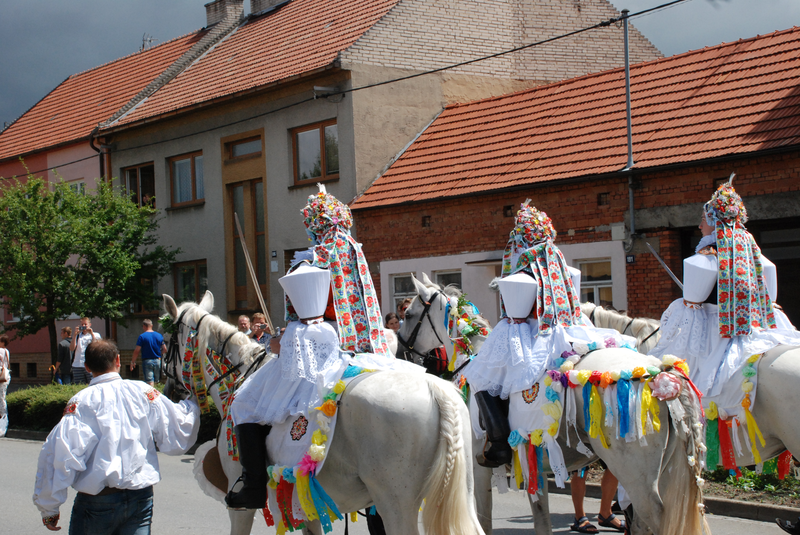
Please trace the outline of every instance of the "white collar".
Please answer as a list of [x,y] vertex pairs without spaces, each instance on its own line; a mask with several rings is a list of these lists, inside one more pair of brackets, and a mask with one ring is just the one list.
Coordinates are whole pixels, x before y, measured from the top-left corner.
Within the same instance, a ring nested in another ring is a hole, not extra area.
[[116,380],[121,380],[121,376],[116,372],[107,372],[92,379],[89,384],[92,385],[108,382]]
[[702,237],[695,250],[695,253],[699,252],[702,249],[710,245],[716,245],[716,232]]

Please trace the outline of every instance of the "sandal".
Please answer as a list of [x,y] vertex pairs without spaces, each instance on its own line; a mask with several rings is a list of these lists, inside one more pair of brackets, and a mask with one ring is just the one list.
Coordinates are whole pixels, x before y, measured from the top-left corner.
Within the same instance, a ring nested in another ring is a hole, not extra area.
[[586,533],[595,534],[599,533],[598,528],[590,523],[588,517],[585,516],[579,519],[576,518],[576,522],[570,526],[570,530],[581,533]]
[[[624,520],[617,519],[616,515],[612,513],[608,517],[604,517],[600,514],[598,514],[598,524],[602,527],[611,528],[616,530],[620,532],[626,532],[626,526]],[[615,524],[614,520],[618,520]]]

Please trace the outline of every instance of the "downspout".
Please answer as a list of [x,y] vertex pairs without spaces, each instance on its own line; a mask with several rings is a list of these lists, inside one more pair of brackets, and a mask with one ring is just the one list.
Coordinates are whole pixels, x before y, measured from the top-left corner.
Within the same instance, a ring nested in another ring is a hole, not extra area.
[[[104,149],[102,145],[100,149],[94,145],[94,140],[96,135],[99,130],[99,126],[96,126],[90,134],[89,143],[90,147],[98,153],[99,159],[99,163],[100,179],[102,180],[105,174],[105,168]],[[116,322],[114,322],[114,335],[113,338],[111,329],[112,327],[110,319],[107,316],[104,320],[106,338],[116,341]]]
[[96,126],[90,134],[89,143],[90,147],[94,150],[99,154],[99,177],[102,179],[105,174],[105,169],[103,153],[102,149],[95,146],[94,143],[94,139],[96,135],[99,130],[99,126]]
[[625,9],[621,11],[623,21],[624,35],[624,53],[625,75],[626,109],[627,131],[627,141],[628,155],[626,167],[622,171],[628,173],[629,206],[630,216],[630,242],[624,246],[626,252],[630,252],[633,247],[636,231],[634,208],[633,173],[634,161],[633,161],[632,138],[632,122],[631,101],[630,78],[629,49],[628,26],[628,16],[629,10]]

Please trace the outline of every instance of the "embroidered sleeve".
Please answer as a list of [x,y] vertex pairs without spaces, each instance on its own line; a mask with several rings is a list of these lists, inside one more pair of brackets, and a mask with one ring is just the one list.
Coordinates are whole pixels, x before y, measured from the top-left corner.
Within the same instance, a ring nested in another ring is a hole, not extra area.
[[155,401],[161,394],[157,389],[151,387],[145,391],[145,395],[149,401],[150,403],[154,403]]
[[77,401],[73,399],[65,406],[62,416],[73,415],[76,413],[78,405]]

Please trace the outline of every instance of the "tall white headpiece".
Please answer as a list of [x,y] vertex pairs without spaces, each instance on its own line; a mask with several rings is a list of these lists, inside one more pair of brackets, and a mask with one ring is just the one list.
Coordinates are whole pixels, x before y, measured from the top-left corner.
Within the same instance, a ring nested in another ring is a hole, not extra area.
[[503,301],[506,313],[509,317],[517,319],[523,319],[528,317],[536,301],[538,290],[538,283],[535,278],[523,272],[519,272],[498,280],[497,282]]
[[327,305],[330,288],[330,272],[304,263],[294,271],[279,279],[279,282],[288,296],[299,318],[304,319],[315,318],[323,315]]
[[777,272],[775,264],[773,263],[762,254],[761,259],[763,274],[770,299],[773,303],[777,302],[778,289],[777,286]]
[[712,255],[696,254],[684,260],[684,284],[683,295],[685,300],[694,303],[703,303],[708,298],[716,283],[718,275],[717,258]]

